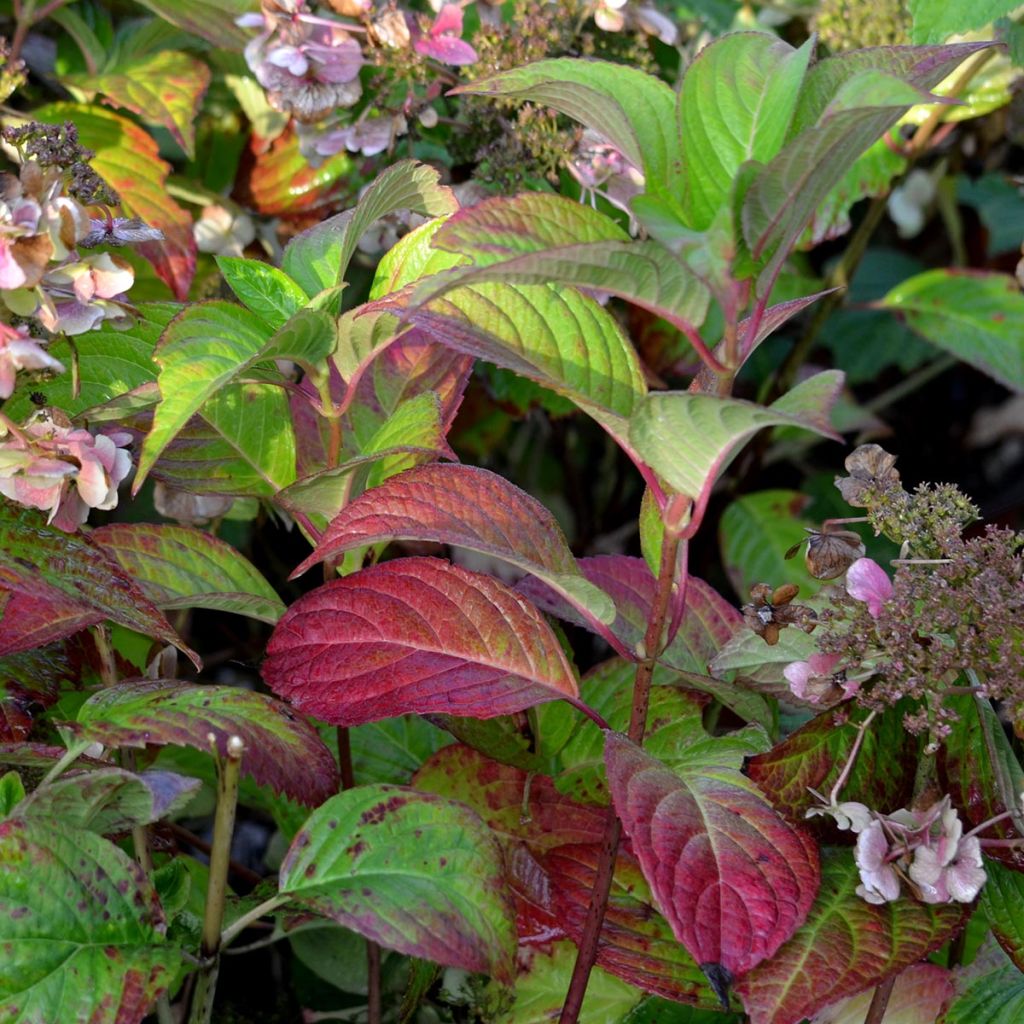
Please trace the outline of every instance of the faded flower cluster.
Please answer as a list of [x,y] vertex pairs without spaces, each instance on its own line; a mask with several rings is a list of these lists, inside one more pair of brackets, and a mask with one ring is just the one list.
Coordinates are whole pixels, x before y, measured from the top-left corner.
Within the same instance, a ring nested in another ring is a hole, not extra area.
[[854,857],[862,881],[855,891],[868,903],[881,904],[899,899],[906,888],[914,898],[928,904],[973,902],[987,879],[982,860],[982,845],[976,834],[984,825],[964,835],[961,821],[948,796],[923,811],[900,810],[888,815],[877,814],[858,802],[844,802],[810,809],[807,816],[826,815],[832,817],[840,828],[858,834]]
[[16,148],[22,161],[19,173],[0,173],[0,299],[11,317],[21,318],[22,325],[3,324],[0,330],[0,398],[10,397],[16,371],[22,369],[60,371],[61,365],[46,354],[24,325],[30,318],[49,333],[81,334],[108,320],[120,325],[129,319],[125,294],[135,281],[129,263],[109,252],[82,254],[79,250],[101,245],[161,239],[162,233],[137,221],[118,218],[92,219],[86,205],[114,205],[118,199],[87,164],[91,153],[79,145],[73,124],[58,126],[33,124],[3,130],[3,140]]
[[86,520],[90,508],[109,509],[117,505],[117,487],[132,468],[131,456],[125,447],[132,441],[132,435],[122,430],[100,435],[74,426],[60,414],[40,412],[0,445],[0,494],[20,504],[49,512],[48,522],[68,532],[74,531]]

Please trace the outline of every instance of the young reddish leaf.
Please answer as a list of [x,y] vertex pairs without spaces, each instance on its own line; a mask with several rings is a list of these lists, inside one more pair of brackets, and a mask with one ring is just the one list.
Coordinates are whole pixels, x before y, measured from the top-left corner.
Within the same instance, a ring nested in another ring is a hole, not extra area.
[[394,539],[435,541],[473,550],[505,561],[544,580],[574,606],[597,632],[608,633],[604,626],[613,620],[616,611],[607,595],[584,578],[554,517],[536,500],[495,473],[473,467],[433,463],[407,471],[366,492],[344,508],[328,528],[315,552],[296,569],[293,578],[325,559],[344,551]]
[[298,600],[280,620],[268,645],[263,674],[270,688],[302,710],[332,724],[349,726],[406,713],[442,713],[487,718],[522,710],[542,702],[578,694],[574,674],[554,633],[532,605],[500,582],[432,558],[405,558],[385,563],[329,583]]
[[[655,907],[640,867],[627,849],[619,854],[598,946],[597,963],[610,973],[645,991],[693,1005],[720,1009],[720,1003],[700,968],[676,940],[668,923]],[[580,941],[588,911],[600,852],[600,844],[557,847],[541,858],[540,862],[548,877],[553,916],[565,933],[576,942]]]
[[197,250],[192,231],[192,217],[167,194],[166,182],[171,167],[160,158],[157,144],[145,131],[124,117],[98,107],[56,102],[33,112],[33,119],[57,125],[70,120],[76,125],[81,143],[96,152],[90,164],[119,193],[124,216],[137,218],[163,232],[164,240],[143,243],[135,247],[154,267],[179,301],[185,301],[195,272]]
[[89,832],[14,818],[0,822],[0,941],[5,967],[0,973],[0,1012],[5,1023],[87,1021],[91,1024],[140,1024],[156,998],[172,981],[181,961],[181,950],[165,942],[166,925],[157,895],[143,870],[124,853],[102,837]]
[[294,129],[290,126],[269,145],[254,135],[250,141],[251,167],[240,183],[242,201],[260,214],[267,216],[296,216],[309,213],[330,205],[354,190],[352,158],[344,151],[328,157],[317,167],[313,167],[301,153]]
[[55,593],[50,593],[48,600],[25,593],[0,590],[0,610],[3,614],[3,628],[0,632],[0,656],[12,655],[49,644],[103,621],[105,617],[102,612]]
[[201,787],[201,780],[163,771],[149,771],[137,774],[112,766],[92,771],[68,773],[32,792],[18,807],[18,817],[48,825],[59,821],[62,828],[75,828],[105,834],[129,831],[133,826],[149,824],[182,810]]
[[512,981],[515,944],[514,922],[500,851],[485,824],[466,805],[404,787],[374,785],[359,787],[334,796],[315,811],[294,840],[281,866],[280,890],[304,908],[333,919],[372,940],[406,954]]
[[680,777],[619,734],[606,732],[606,765],[613,801],[658,903],[676,934],[719,992],[727,989],[731,979],[747,972],[774,953],[803,922],[817,892],[819,877],[817,847],[806,833],[788,825],[738,772],[721,769]]
[[231,686],[198,686],[171,680],[128,681],[96,692],[80,709],[75,723],[70,725],[77,737],[115,747],[140,747],[169,744],[210,752],[210,733],[223,757],[229,736],[239,735],[246,746],[241,769],[258,783],[313,807],[338,789],[337,764],[314,728],[285,705],[262,694]]
[[[803,820],[807,810],[820,802],[808,790],[814,789],[826,796],[844,768],[857,735],[855,725],[865,717],[864,711],[843,706],[820,714],[770,750],[752,757],[747,763],[745,773],[766,795],[780,812],[794,820]],[[894,810],[907,804],[910,800],[919,745],[908,736],[902,723],[904,710],[900,709],[890,709],[876,719],[866,732],[851,774],[842,791],[842,799],[862,802],[883,811]]]
[[[0,587],[25,595],[33,601],[56,605],[62,619],[78,622],[75,629],[107,618],[143,634],[177,646],[199,667],[199,657],[183,643],[160,612],[146,597],[140,588],[86,535],[69,534],[46,525],[43,514],[2,501],[0,508]],[[35,613],[43,610],[34,605],[20,610],[26,614],[22,621],[40,623]],[[57,638],[49,635],[43,642]]]
[[1012,871],[990,858],[984,865],[988,877],[981,893],[980,906],[988,920],[995,938],[1020,970],[1024,971],[1024,919],[1021,914],[1021,908],[1024,904],[1024,874],[1018,871]]
[[949,939],[963,924],[971,909],[962,905],[928,905],[909,898],[881,905],[869,904],[854,892],[860,879],[850,851],[834,851],[823,859],[822,885],[807,920],[777,953],[741,979],[736,986],[753,1024],[796,1024],[822,1006],[875,985],[883,979],[922,959]]
[[179,526],[134,523],[109,525],[92,531],[89,538],[116,558],[121,567],[135,579],[149,598],[160,608],[203,608],[235,612],[271,623],[277,622],[285,607],[270,585],[252,564],[229,544],[202,530]]
[[[911,965],[898,976],[889,998],[884,1017],[885,1024],[933,1024],[942,1019],[943,1012],[954,996],[954,988],[951,971],[930,962]],[[875,989],[870,989],[838,1002],[814,1015],[810,1024],[862,1024],[866,1020]]]
[[162,50],[154,53],[120,62],[96,75],[78,74],[66,76],[68,83],[89,93],[100,92],[112,105],[124,108],[136,114],[145,122],[165,127],[190,159],[194,157],[195,123],[202,98],[209,84],[211,73],[207,64],[185,53]]
[[523,841],[534,851],[540,853],[557,846],[568,844],[598,844],[603,840],[607,814],[603,808],[577,803],[556,790],[550,778],[498,762],[467,746],[455,744],[443,748],[432,756],[414,776],[413,783],[416,788],[461,801],[472,807],[499,837],[512,843]]

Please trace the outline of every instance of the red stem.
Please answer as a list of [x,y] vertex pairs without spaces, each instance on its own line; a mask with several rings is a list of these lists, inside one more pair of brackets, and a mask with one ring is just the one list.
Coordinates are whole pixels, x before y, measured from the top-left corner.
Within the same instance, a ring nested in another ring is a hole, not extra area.
[[[559,1024],[576,1024],[586,992],[590,973],[596,960],[601,931],[613,878],[622,825],[614,809],[610,806],[601,851],[596,869],[590,903],[567,996],[560,1015]],[[638,664],[634,683],[631,717],[628,736],[634,742],[641,745],[647,718],[651,681],[671,603],[680,537],[667,530],[663,542],[657,588],[644,640],[644,659]]]
[[873,996],[864,1024],[882,1024],[897,975],[893,974],[878,985]]

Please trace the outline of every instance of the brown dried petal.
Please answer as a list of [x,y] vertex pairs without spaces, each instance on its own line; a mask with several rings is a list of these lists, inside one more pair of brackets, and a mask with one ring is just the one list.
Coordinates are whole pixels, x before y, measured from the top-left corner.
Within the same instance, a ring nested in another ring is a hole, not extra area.
[[774,621],[780,629],[792,625],[809,634],[815,629],[818,623],[815,611],[807,606],[789,604],[775,610]]
[[14,241],[11,247],[12,256],[26,276],[25,288],[35,287],[41,279],[53,254],[53,243],[47,235],[41,234],[30,236],[25,236]]
[[809,572],[817,579],[833,579],[843,574],[854,561],[865,555],[865,547],[859,535],[850,531],[829,531],[812,534],[809,538],[804,560]]
[[799,593],[799,586],[795,584],[789,583],[780,586],[776,588],[771,597],[771,604],[776,607],[787,604],[793,600]]
[[769,585],[764,583],[759,583],[751,587],[750,596],[755,604],[763,605],[772,603],[773,588]]
[[847,503],[855,507],[866,507],[868,493],[873,489],[883,490],[900,484],[900,474],[895,468],[896,457],[876,444],[869,444],[860,446],[847,457],[844,464],[850,476],[846,478],[837,476],[834,483]]

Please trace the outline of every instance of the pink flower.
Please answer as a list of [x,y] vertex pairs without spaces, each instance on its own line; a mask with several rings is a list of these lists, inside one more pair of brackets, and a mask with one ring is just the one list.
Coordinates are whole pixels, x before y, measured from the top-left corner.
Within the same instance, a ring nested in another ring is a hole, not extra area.
[[980,843],[976,837],[962,838],[962,825],[955,809],[949,806],[949,797],[934,807],[940,812],[938,833],[930,827],[922,843],[914,850],[914,858],[908,872],[911,879],[918,887],[921,901],[928,903],[972,902],[986,881],[986,874],[982,863]]
[[862,557],[856,560],[847,571],[846,584],[847,593],[853,598],[867,603],[869,614],[876,619],[879,615],[885,603],[893,597],[893,586],[889,577],[879,565],[871,559]]
[[856,892],[866,901],[873,904],[881,904],[899,899],[900,893],[900,883],[898,874],[889,859],[890,845],[881,822],[876,820],[869,825],[859,834],[855,850],[855,858],[862,884],[857,887]]
[[29,337],[27,327],[13,328],[0,323],[0,399],[9,398],[14,389],[17,370],[46,370],[56,373],[64,372],[63,365],[43,350],[40,346],[39,342]]
[[376,155],[388,149],[396,138],[407,133],[408,127],[406,119],[400,114],[394,117],[368,118],[357,123],[328,133],[316,139],[314,145],[316,156],[329,156],[346,149],[351,152],[359,152],[366,156]]
[[131,469],[131,454],[123,447],[131,442],[132,435],[122,431],[98,435],[57,422],[47,416],[40,416],[24,426],[20,436],[9,438],[0,445],[0,494],[23,505],[49,512],[49,522],[71,533],[87,519],[89,508],[109,509],[117,506],[117,487]]
[[630,200],[645,189],[645,178],[642,172],[623,155],[621,151],[596,132],[585,129],[576,153],[568,162],[568,169],[581,185],[584,195],[601,195],[615,206],[628,213]]
[[854,683],[848,684],[838,683],[836,679],[836,667],[840,660],[840,655],[818,653],[810,656],[809,660],[790,663],[782,672],[789,683],[791,691],[797,698],[817,704],[826,698],[831,704],[839,685],[843,685],[844,697],[852,696],[859,686]]
[[472,46],[460,38],[463,30],[463,13],[460,4],[445,4],[441,9],[427,35],[419,37],[414,44],[416,52],[452,66],[462,66],[472,64],[479,58]]

